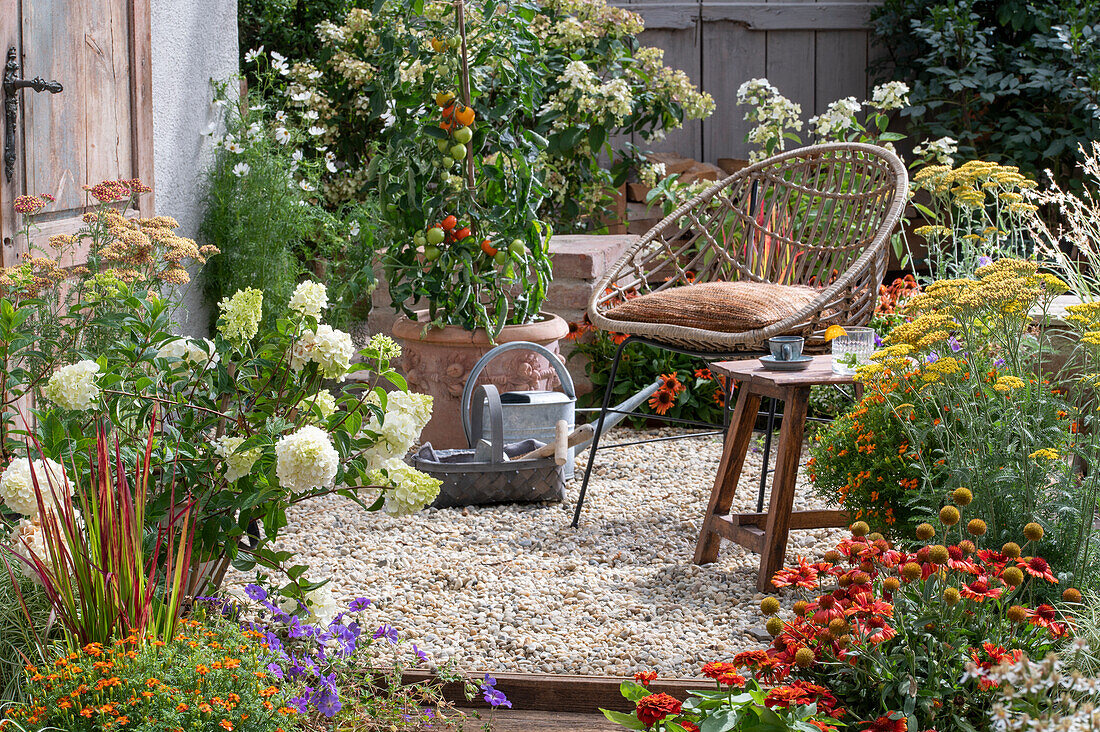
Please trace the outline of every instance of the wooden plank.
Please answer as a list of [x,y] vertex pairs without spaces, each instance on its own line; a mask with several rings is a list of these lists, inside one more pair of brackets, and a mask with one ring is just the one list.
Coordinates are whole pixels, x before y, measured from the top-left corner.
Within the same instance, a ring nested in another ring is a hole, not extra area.
[[817,33],[815,54],[817,111],[822,111],[832,102],[843,97],[854,96],[858,100],[866,99],[868,91],[867,68],[867,31],[828,31],[822,30]]
[[[829,510],[823,509],[792,512],[790,519],[790,530],[797,530],[827,528],[842,528],[848,526],[849,522],[848,512],[843,510]],[[769,513],[759,512],[732,515],[730,520],[741,526],[765,527]]]
[[733,522],[729,517],[720,517],[711,521],[711,531],[721,537],[757,553],[763,553],[765,542],[764,530],[754,526],[742,526]]
[[[541,674],[501,673],[471,671],[465,673],[466,677],[476,680],[483,678],[487,673],[497,680],[496,688],[503,692],[512,703],[515,710],[546,711],[579,714],[595,714],[600,707],[625,712],[633,710],[633,704],[624,699],[620,692],[620,684],[627,678]],[[709,688],[713,682],[705,679],[658,679],[648,686],[653,693],[668,693],[683,700],[689,690]],[[444,684],[441,690],[444,698],[459,706],[482,709],[489,707],[479,696],[467,701],[462,683]],[[432,681],[436,678],[430,671],[412,670],[403,674],[403,684]]]
[[741,84],[750,79],[764,76],[766,69],[766,39],[764,34],[752,32],[740,24],[724,20],[705,22],[702,39],[702,76],[706,89],[715,97],[716,107],[714,114],[703,123],[703,158],[709,162],[721,158],[747,158],[750,148],[744,139],[751,126],[744,119],[744,110],[736,105],[736,93]]
[[766,385],[782,388],[793,386],[831,385],[833,384],[844,385],[855,383],[852,375],[836,373],[832,369],[833,359],[832,355],[817,355],[806,369],[799,371],[777,371],[764,368],[759,359],[736,361],[722,361],[711,364],[711,371],[738,381],[751,380],[753,385]]
[[[783,95],[800,105],[802,112],[803,130],[799,133],[803,141],[809,142],[812,138],[805,124],[815,111],[816,73],[815,65],[816,35],[813,30],[767,30],[766,55],[766,77]],[[773,5],[791,5],[801,0],[768,0]]]
[[[94,183],[101,180],[131,177],[132,166],[131,113],[129,32],[129,0],[105,0],[87,6],[84,26],[77,40],[85,57],[85,72],[80,81],[84,89],[84,126],[67,142],[83,150],[85,177],[76,183]],[[48,99],[43,99],[43,103],[53,103]]]
[[[17,163],[12,181],[8,182],[2,171],[2,154],[0,154],[0,266],[11,266],[17,263],[18,253],[15,236],[19,226],[18,217],[13,210],[14,198],[22,191],[23,183],[22,165]],[[0,13],[0,66],[6,63],[8,49],[14,46],[18,50],[21,44],[21,0],[17,0],[12,12]],[[22,123],[16,129],[15,150],[22,156]],[[0,146],[3,145],[3,130],[0,129]],[[0,115],[2,115],[2,105],[0,105]],[[0,118],[0,128],[4,125]]]
[[[129,24],[131,112],[132,174],[148,186],[155,189],[154,170],[151,47],[151,17],[150,0],[131,0]],[[154,195],[140,196],[136,204],[143,216],[152,216],[154,211]]]
[[[865,29],[870,25],[870,6],[864,2],[795,2],[781,6],[768,2],[712,2],[705,0],[701,4],[701,17],[703,22],[726,21],[743,24],[752,30],[760,31],[779,30],[842,30]],[[697,4],[693,2],[674,2],[631,7],[643,15],[648,27],[656,28],[679,29],[691,27],[692,13]]]
[[579,730],[591,730],[597,732],[621,732],[624,728],[609,721],[601,714],[578,714],[551,712],[512,710],[501,708],[492,714],[492,732],[575,732]]
[[[694,24],[688,28],[678,30],[658,29],[646,29],[639,38],[644,45],[665,49],[664,61],[667,66],[684,71],[697,86],[702,86],[702,64],[699,26]],[[686,121],[681,129],[669,132],[662,140],[648,141],[638,135],[634,135],[634,143],[643,149],[658,152],[673,152],[685,157],[702,160],[702,121]],[[638,5],[632,5],[631,10],[637,10]]]

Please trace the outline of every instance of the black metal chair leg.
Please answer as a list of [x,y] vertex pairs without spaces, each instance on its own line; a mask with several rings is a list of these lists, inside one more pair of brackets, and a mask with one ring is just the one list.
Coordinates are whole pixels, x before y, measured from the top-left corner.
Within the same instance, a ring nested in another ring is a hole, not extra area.
[[579,493],[574,515],[571,526],[576,529],[579,524],[579,520],[590,477],[595,463],[596,454],[602,434],[607,413],[611,404],[612,394],[618,367],[622,354],[627,345],[632,342],[633,338],[628,337],[619,346],[615,354],[610,370],[608,382],[606,386],[600,413],[589,451],[588,461]]
[[763,511],[766,487],[769,470],[770,453],[771,443],[777,409],[777,400],[773,397],[769,397],[769,409],[766,429],[762,469],[759,486],[757,508],[758,513]]

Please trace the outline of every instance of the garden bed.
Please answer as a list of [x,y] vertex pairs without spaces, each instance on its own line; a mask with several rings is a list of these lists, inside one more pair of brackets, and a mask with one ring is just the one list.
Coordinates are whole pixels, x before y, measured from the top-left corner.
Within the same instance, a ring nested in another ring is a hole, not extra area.
[[[709,437],[601,450],[579,530],[569,526],[580,479],[568,485],[565,504],[428,510],[407,518],[365,512],[343,498],[315,499],[295,507],[278,546],[296,553],[296,563],[308,564],[315,579],[331,577],[333,593],[341,604],[364,594],[374,601],[372,620],[393,625],[432,654],[434,660],[452,659],[462,668],[513,672],[621,676],[652,668],[663,676],[692,677],[705,661],[730,658],[735,652],[761,645],[749,632],[762,624],[755,585],[759,556],[728,543],[715,564],[696,567],[691,558],[717,467],[721,439]],[[835,544],[837,531],[793,532],[787,554],[814,556]],[[755,510],[761,454],[752,449],[733,510]],[[795,508],[815,507],[802,479]],[[611,443],[629,438],[637,433],[616,429],[608,438]]]

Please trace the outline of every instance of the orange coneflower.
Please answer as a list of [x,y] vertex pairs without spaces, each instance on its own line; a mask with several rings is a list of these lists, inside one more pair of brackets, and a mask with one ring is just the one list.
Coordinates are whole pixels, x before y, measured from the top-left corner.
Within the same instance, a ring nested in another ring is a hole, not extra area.
[[1047,561],[1040,557],[1023,557],[1017,561],[1017,566],[1022,570],[1031,576],[1044,579],[1053,584],[1059,583],[1057,579],[1053,574]]
[[713,380],[713,376],[711,371],[708,366],[707,368],[700,368],[695,370],[694,375],[698,378],[706,380]]
[[1064,636],[1068,633],[1068,629],[1065,623],[1057,621],[1057,612],[1054,607],[1048,604],[1041,604],[1033,610],[1026,610],[1027,619],[1033,625],[1047,629],[1054,637],[1059,638]]
[[664,415],[675,403],[675,393],[667,388],[663,387],[659,389],[649,398],[648,403],[653,410],[659,415]]
[[676,373],[669,373],[665,374],[661,374],[659,377],[662,381],[661,389],[666,389],[672,392],[674,395],[680,393],[685,388],[679,380]]

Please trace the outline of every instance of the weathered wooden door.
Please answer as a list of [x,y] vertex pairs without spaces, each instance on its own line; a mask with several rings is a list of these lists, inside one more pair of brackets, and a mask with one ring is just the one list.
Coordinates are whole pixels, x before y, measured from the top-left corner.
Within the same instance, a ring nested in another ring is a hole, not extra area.
[[[0,169],[0,261],[5,266],[16,265],[27,248],[25,239],[17,234],[23,223],[11,207],[17,195],[49,193],[58,200],[38,216],[39,227],[33,245],[44,248],[50,235],[77,231],[90,200],[81,186],[102,180],[140,178],[149,186],[153,183],[149,0],[4,0],[4,11],[0,16],[0,64],[7,60],[10,49],[15,49],[16,76],[28,79],[36,77],[60,82],[64,90],[56,94],[25,89],[15,92],[18,103],[11,140],[15,155],[10,177]],[[138,206],[143,214],[152,213],[153,195],[143,195]]]

